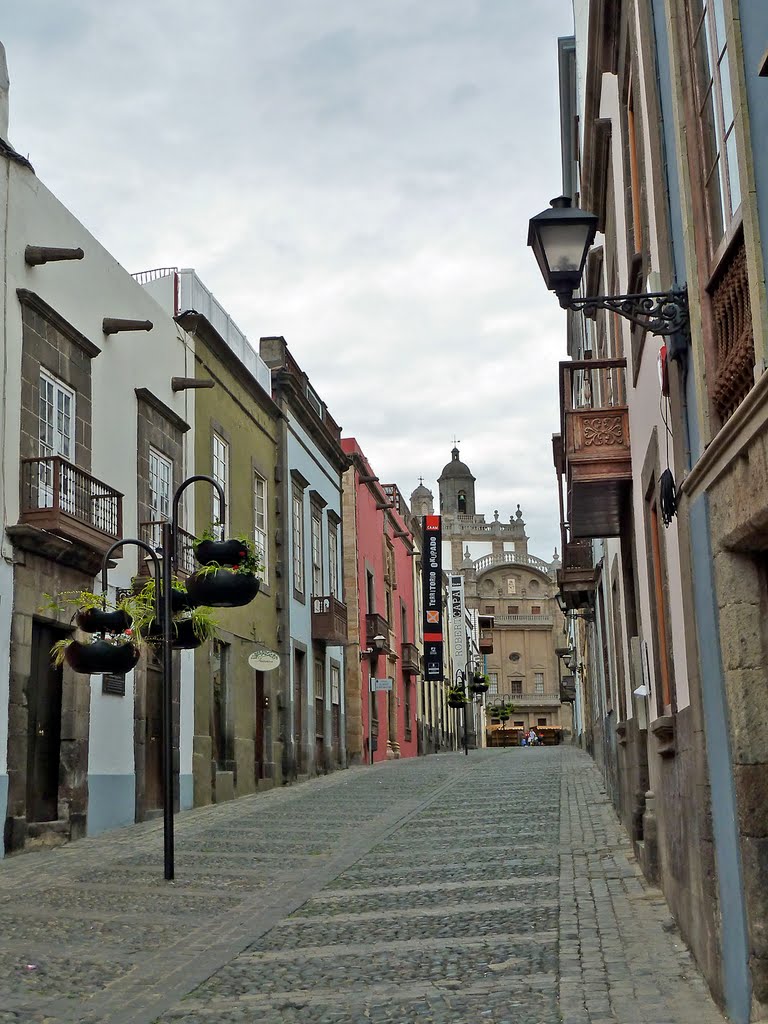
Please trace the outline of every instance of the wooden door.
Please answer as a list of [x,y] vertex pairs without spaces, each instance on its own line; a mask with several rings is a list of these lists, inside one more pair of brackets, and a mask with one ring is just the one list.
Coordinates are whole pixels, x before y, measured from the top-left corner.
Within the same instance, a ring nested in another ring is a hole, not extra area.
[[161,809],[163,805],[162,758],[162,672],[157,668],[147,666],[146,675],[145,761],[145,787],[144,802],[145,812]]
[[28,688],[28,737],[27,760],[27,821],[55,821],[58,817],[58,795],[60,768],[62,682],[63,675],[62,668],[56,668],[51,664],[50,649],[65,633],[45,624],[33,622],[31,673]]
[[264,729],[265,725],[264,702],[264,676],[262,672],[256,671],[254,691],[255,695],[254,721],[255,729],[255,769],[256,779],[264,778]]
[[306,684],[306,657],[304,651],[294,650],[294,747],[297,773],[302,773],[304,765],[304,752],[303,735],[305,718]]

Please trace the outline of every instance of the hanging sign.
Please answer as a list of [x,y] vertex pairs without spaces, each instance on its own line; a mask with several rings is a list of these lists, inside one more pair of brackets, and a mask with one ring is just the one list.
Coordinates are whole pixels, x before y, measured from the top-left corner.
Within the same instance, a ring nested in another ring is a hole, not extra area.
[[249,656],[248,661],[250,667],[257,671],[266,672],[276,669],[280,663],[280,658],[279,654],[269,649],[265,648],[256,651]]
[[441,517],[437,515],[422,516],[423,542],[424,546],[422,563],[424,667],[425,679],[439,682],[443,677],[442,589],[441,537]]
[[467,651],[467,640],[465,614],[464,581],[462,575],[449,575],[450,625],[454,662],[454,666],[465,666],[468,660]]

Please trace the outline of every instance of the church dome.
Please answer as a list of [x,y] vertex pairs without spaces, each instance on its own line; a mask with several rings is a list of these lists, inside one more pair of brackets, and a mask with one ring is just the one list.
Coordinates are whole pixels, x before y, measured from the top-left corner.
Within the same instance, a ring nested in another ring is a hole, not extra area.
[[459,460],[459,451],[457,447],[453,447],[452,452],[452,460],[443,468],[439,480],[462,478],[474,481],[475,479],[467,465]]

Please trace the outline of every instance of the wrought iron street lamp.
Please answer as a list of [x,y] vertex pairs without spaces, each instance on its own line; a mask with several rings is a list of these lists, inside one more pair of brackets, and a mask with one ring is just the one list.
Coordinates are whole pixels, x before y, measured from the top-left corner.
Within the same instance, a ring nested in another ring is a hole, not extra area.
[[687,291],[683,289],[661,292],[603,296],[574,297],[574,293],[579,286],[587,256],[596,234],[598,219],[594,214],[572,207],[570,197],[561,196],[551,201],[551,207],[531,219],[529,225],[528,244],[533,250],[547,288],[556,294],[563,308],[591,313],[598,309],[605,309],[616,313],[656,335],[667,336],[690,331]]
[[103,556],[102,567],[102,593],[107,594],[109,560],[114,551],[126,545],[133,545],[147,552],[153,562],[155,579],[155,618],[162,626],[162,755],[164,846],[164,878],[169,881],[174,879],[175,869],[174,843],[173,748],[173,706],[172,663],[173,633],[171,596],[174,572],[178,555],[178,519],[179,503],[183,493],[191,484],[202,481],[208,482],[218,494],[221,521],[226,515],[225,496],[221,485],[211,477],[204,475],[194,475],[183,481],[174,494],[171,520],[162,523],[159,550],[163,554],[159,560],[155,550],[144,542],[136,539],[123,539],[113,543]]

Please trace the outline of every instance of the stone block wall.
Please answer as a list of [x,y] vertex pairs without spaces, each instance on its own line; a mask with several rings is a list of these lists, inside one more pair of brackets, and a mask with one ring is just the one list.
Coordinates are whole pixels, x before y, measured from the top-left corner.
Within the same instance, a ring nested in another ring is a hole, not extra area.
[[[7,852],[23,848],[27,842],[28,829],[27,782],[30,765],[28,755],[29,705],[30,688],[34,686],[32,637],[35,618],[65,630],[71,629],[71,609],[61,612],[39,611],[45,599],[43,595],[91,588],[92,578],[76,569],[62,566],[28,552],[17,551],[14,572],[14,596],[10,660],[8,767],[9,782],[7,819],[5,829]],[[63,671],[58,807],[58,819],[66,823],[65,833],[70,839],[85,835],[88,798],[88,749],[90,714],[90,677],[77,674],[65,665]]]

